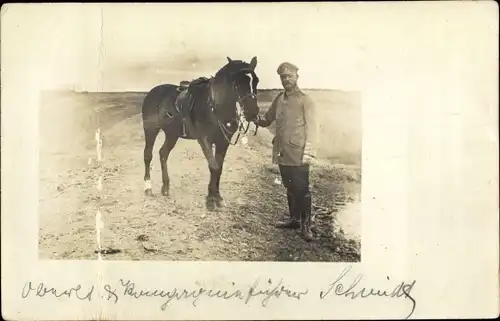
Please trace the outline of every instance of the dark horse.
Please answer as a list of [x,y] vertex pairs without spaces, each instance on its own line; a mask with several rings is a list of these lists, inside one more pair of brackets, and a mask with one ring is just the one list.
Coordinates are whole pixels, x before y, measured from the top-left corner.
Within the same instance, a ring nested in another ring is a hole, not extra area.
[[[208,163],[210,174],[206,204],[207,209],[211,210],[224,205],[219,189],[219,184],[225,156],[234,134],[242,129],[242,121],[250,122],[256,118],[259,112],[257,101],[257,92],[258,78],[254,71],[257,64],[256,56],[248,63],[227,57],[228,63],[217,72],[214,77],[209,78],[201,77],[190,82],[187,89],[187,99],[177,99],[181,94],[180,86],[170,84],[158,85],[148,92],[144,99],[142,107],[143,126],[145,135],[144,159],[145,171],[144,179],[146,196],[152,196],[150,172],[153,146],[160,129],[165,133],[165,140],[159,152],[162,174],[163,185],[161,191],[164,196],[169,196],[169,176],[167,166],[169,154],[176,144],[179,138],[197,140]],[[215,156],[213,149],[215,146]]]

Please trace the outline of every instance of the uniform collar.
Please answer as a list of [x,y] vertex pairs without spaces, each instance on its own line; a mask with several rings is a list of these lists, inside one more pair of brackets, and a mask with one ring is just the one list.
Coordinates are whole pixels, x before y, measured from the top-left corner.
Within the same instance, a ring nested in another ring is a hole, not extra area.
[[298,86],[296,87],[295,87],[292,91],[288,93],[289,92],[284,91],[284,96],[287,97],[294,96],[300,93],[301,91]]

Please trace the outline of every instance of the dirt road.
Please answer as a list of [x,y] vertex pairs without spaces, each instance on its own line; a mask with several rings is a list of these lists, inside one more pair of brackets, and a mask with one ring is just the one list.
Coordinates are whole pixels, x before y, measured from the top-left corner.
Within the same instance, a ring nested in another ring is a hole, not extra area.
[[[315,226],[321,241],[308,244],[294,231],[275,229],[272,225],[286,210],[286,198],[283,187],[274,181],[279,177],[277,167],[271,164],[270,147],[272,133],[262,127],[256,137],[248,135],[248,145],[230,146],[221,180],[221,192],[227,206],[216,212],[207,212],[204,203],[209,175],[207,164],[196,142],[179,140],[171,155],[168,163],[171,182],[170,197],[160,195],[161,181],[158,152],[163,140],[163,133],[158,137],[154,151],[152,178],[154,197],[145,197],[143,191],[143,135],[140,106],[144,93],[93,94],[45,95],[41,110],[40,181],[40,228],[39,251],[41,259],[97,259],[96,250],[100,247],[110,251],[102,257],[109,260],[178,260],[341,261],[360,261],[360,232],[360,167],[338,167],[325,162],[312,167],[313,200],[316,216]],[[103,142],[101,163],[97,162],[95,131],[98,127]]]

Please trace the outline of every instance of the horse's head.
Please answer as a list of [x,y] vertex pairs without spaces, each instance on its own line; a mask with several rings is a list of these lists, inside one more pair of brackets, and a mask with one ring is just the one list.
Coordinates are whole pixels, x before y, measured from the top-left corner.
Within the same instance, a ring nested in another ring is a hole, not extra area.
[[231,91],[230,100],[238,103],[242,107],[244,116],[247,121],[255,120],[260,111],[257,103],[257,88],[259,80],[255,72],[255,68],[257,64],[257,59],[255,56],[249,63],[239,60],[233,60],[227,56],[228,63],[216,74],[216,77],[223,77],[226,83],[230,86]]

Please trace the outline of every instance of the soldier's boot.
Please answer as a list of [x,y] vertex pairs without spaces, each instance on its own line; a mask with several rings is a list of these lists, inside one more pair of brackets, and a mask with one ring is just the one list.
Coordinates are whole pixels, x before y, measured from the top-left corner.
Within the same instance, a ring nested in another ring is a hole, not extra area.
[[287,191],[287,197],[288,211],[285,211],[283,214],[283,221],[286,221],[292,218],[293,208],[293,196],[291,192],[289,191]]
[[316,240],[312,233],[311,228],[311,196],[309,192],[304,198],[302,204],[300,214],[301,212],[301,230],[303,238],[308,242]]
[[287,191],[287,198],[289,211],[288,216],[285,212],[283,220],[275,224],[275,227],[279,228],[283,228],[298,229],[300,226],[300,215],[298,211],[298,207],[296,206],[297,202],[293,194],[289,191]]

